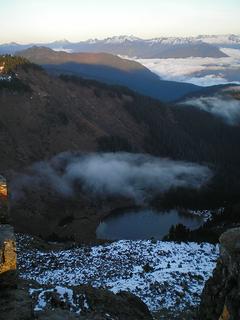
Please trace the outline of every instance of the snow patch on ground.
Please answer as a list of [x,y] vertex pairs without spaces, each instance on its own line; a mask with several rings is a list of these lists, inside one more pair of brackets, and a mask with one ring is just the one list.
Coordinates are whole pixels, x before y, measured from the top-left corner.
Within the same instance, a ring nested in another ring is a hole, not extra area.
[[12,76],[10,75],[1,75],[0,77],[0,81],[6,81],[10,82],[12,80]]
[[[29,292],[30,295],[33,299],[35,301],[34,312],[44,311],[47,307],[51,306],[51,300],[54,294],[56,299],[63,304],[72,312],[77,313],[75,314],[80,314],[83,309],[85,310],[89,309],[89,306],[87,302],[86,297],[85,295],[80,296],[80,295],[74,297],[74,294],[72,289],[66,287],[60,286],[56,286],[53,288],[47,289],[43,288],[35,289],[30,289]],[[80,308],[82,304],[83,308]]]
[[[104,245],[78,247],[68,250],[44,252],[30,247],[31,237],[18,236],[18,262],[21,279],[34,280],[43,285],[65,286],[73,286],[81,284],[88,284],[94,287],[103,287],[115,292],[123,290],[134,293],[144,301],[152,311],[175,308],[182,310],[187,307],[197,305],[200,301],[200,296],[206,280],[210,277],[215,266],[218,255],[218,247],[207,243],[185,243],[142,241],[129,241],[123,240]],[[45,304],[41,296],[37,308]]]
[[54,51],[59,52],[73,53],[73,50],[72,49],[68,49],[61,47],[57,47],[59,48],[53,48]]

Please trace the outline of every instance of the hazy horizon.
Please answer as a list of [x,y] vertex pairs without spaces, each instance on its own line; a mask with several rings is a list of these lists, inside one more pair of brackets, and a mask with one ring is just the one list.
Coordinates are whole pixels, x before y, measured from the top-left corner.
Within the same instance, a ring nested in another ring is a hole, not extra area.
[[145,1],[137,0],[130,1],[124,0],[120,1],[106,0],[99,1],[95,0],[83,1],[71,0],[67,1],[59,0],[24,0],[20,1],[14,0],[0,0],[1,8],[1,19],[0,24],[1,30],[4,30],[0,38],[0,43],[7,43],[11,42],[24,43],[30,43],[37,42],[41,43],[54,41],[60,39],[67,39],[72,42],[83,41],[93,38],[103,39],[113,35],[133,35],[145,39],[160,37],[185,37],[209,34],[213,35],[232,34],[240,34],[239,18],[240,4],[239,0],[212,0],[211,2],[207,0],[149,0],[147,7]]

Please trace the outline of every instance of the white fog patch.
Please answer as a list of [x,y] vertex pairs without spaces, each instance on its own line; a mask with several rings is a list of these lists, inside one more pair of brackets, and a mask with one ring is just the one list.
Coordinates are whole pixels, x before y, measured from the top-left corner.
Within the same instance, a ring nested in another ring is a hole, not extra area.
[[144,155],[137,155],[121,153],[119,154],[103,154],[85,157],[76,163],[70,165],[67,169],[67,175],[73,178],[77,178],[84,182],[86,188],[98,194],[121,195],[133,198],[138,201],[146,196],[149,191],[152,193],[159,192],[163,193],[167,191],[172,187],[199,187],[205,182],[209,176],[209,171],[207,168],[191,163],[178,162],[167,159],[159,159]]
[[159,59],[139,59],[135,58],[134,60],[140,63],[158,75],[164,80],[184,82],[192,83],[196,85],[207,86],[231,83],[240,83],[240,79],[239,75],[240,71],[240,50],[238,49],[221,48],[221,51],[228,55],[228,57],[218,58],[204,58],[198,57]]
[[229,99],[223,98],[220,96],[215,96],[211,97],[203,97],[190,99],[182,103],[181,104],[193,106],[210,113],[221,118],[229,124],[232,125],[236,125],[240,123],[240,100]]
[[[19,175],[13,182],[11,187],[13,199],[17,200],[24,196],[24,190],[29,187],[37,189],[41,188],[47,184],[55,191],[65,196],[69,196],[74,195],[75,191],[74,186],[79,183],[85,192],[90,193],[94,196],[122,196],[134,199],[138,203],[144,202],[150,197],[158,193],[164,193],[173,188],[182,187],[199,188],[207,182],[212,175],[211,170],[205,166],[187,162],[175,161],[168,159],[158,158],[143,154],[117,153],[96,153],[84,155],[74,155],[69,153],[60,155],[47,162],[40,162],[31,167],[26,174]],[[64,168],[60,167],[64,161]]]
[[59,52],[73,53],[73,51],[74,50],[65,48],[59,47],[61,48],[53,48],[54,51]]

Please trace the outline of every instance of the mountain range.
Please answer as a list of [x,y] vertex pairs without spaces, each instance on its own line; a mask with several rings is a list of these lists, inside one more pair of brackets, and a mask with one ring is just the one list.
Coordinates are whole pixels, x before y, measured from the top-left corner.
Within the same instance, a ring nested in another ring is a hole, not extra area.
[[151,39],[143,39],[132,36],[115,36],[101,40],[95,39],[91,39],[86,41],[72,42],[65,40],[56,41],[48,43],[35,43],[23,45],[16,43],[8,43],[0,45],[0,54],[13,54],[20,50],[23,50],[31,47],[35,45],[48,47],[57,51],[78,52],[103,52],[131,57],[142,58],[176,58],[199,57],[214,57],[216,58],[228,56],[223,52],[221,51],[221,47],[240,48],[240,35],[226,35],[200,36],[202,35],[195,37],[163,37]]

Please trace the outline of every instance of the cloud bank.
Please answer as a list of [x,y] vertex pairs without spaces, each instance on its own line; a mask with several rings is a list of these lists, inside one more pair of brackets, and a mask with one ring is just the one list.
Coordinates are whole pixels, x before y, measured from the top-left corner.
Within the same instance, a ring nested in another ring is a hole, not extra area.
[[216,116],[221,118],[227,123],[230,125],[236,125],[240,124],[240,100],[228,99],[224,98],[220,96],[215,96],[211,97],[203,97],[190,99],[181,104],[193,106],[210,113]]
[[199,188],[207,182],[212,175],[211,171],[207,167],[193,163],[174,161],[168,159],[158,158],[142,154],[116,153],[105,153],[81,155],[77,154],[63,153],[48,162],[40,162],[29,168],[27,172],[16,177],[11,186],[13,200],[18,200],[24,197],[24,190],[30,187],[37,190],[43,188],[46,184],[52,189],[59,194],[67,197],[76,196],[75,184],[81,185],[81,189],[95,197],[118,196],[123,196],[133,199],[137,204],[146,201],[156,194],[168,192],[168,189],[182,187]]
[[192,83],[196,85],[205,86],[224,84],[233,82],[236,83],[240,83],[240,50],[236,49],[222,48],[220,49],[230,57],[218,58],[206,58],[196,57],[173,59],[175,58],[165,59],[134,59],[158,75],[164,80],[184,82]]

